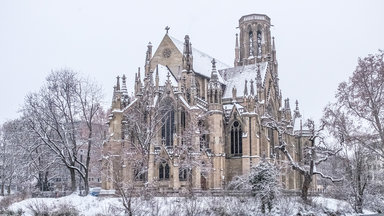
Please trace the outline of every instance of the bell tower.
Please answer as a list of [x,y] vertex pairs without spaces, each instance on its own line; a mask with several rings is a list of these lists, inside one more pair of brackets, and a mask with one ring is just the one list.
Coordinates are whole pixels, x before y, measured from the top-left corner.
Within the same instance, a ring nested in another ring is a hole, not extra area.
[[[272,54],[271,42],[270,23],[270,19],[267,15],[259,14],[249,14],[251,15],[246,15],[240,18],[239,23],[240,37],[236,36],[235,62],[235,66],[240,66],[252,64],[267,61]],[[241,46],[238,48],[238,44]]]

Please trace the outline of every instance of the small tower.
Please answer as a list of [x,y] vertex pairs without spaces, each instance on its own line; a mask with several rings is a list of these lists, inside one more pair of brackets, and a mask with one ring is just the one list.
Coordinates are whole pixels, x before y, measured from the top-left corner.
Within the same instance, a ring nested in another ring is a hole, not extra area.
[[211,63],[212,63],[212,69],[211,76],[210,80],[208,84],[208,101],[209,109],[212,110],[222,110],[222,88],[220,83],[218,79],[218,74],[216,68],[216,62],[214,58]]

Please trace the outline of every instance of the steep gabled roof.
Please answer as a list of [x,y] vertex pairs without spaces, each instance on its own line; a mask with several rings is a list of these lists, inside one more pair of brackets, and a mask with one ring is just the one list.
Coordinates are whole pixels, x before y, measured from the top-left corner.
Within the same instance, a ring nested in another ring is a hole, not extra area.
[[[211,61],[214,58],[205,53],[192,47],[193,63],[193,68],[196,73],[206,77],[210,79],[212,69],[212,65]],[[169,36],[172,41],[177,48],[182,54],[183,52],[184,46],[184,42],[181,41],[171,36]],[[231,68],[228,65],[216,59],[216,66],[217,70],[228,68]],[[218,74],[218,78],[220,83],[225,84],[225,82],[223,78],[222,78],[220,74]]]
[[[254,82],[254,86],[256,90],[256,79],[258,67],[258,65],[257,65],[251,64],[253,65],[239,66],[232,68],[228,68],[220,71],[221,74],[224,78],[226,82],[226,87],[223,96],[223,98],[232,98],[232,88],[235,87],[237,91],[236,96],[241,98],[244,94],[244,90],[245,82],[246,79],[248,82],[248,93],[250,90],[250,82],[251,78]],[[260,70],[261,76],[264,80],[265,79],[265,75],[267,70],[268,62],[264,62],[260,63]]]

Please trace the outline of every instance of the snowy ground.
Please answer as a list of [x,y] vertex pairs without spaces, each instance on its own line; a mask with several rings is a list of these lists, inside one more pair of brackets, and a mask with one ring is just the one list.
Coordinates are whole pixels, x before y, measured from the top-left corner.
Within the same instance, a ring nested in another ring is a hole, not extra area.
[[[195,198],[175,197],[156,197],[146,200],[139,198],[134,199],[132,207],[135,215],[262,215],[260,211],[259,204],[254,198],[246,197],[199,197]],[[78,215],[90,216],[99,215],[124,215],[124,211],[120,198],[111,198],[103,197],[99,198],[91,196],[81,197],[75,194],[59,198],[31,198],[12,204],[8,209],[16,212],[22,210],[23,215],[34,215],[38,212],[48,212],[53,215],[57,215],[61,212],[67,212],[78,213]],[[307,206],[301,203],[299,198],[285,198],[279,198],[275,206],[270,215],[296,215],[300,212],[304,215],[334,215],[355,215],[350,205],[346,202],[329,198],[318,197],[314,198],[312,206]],[[367,211],[367,214],[372,213]]]

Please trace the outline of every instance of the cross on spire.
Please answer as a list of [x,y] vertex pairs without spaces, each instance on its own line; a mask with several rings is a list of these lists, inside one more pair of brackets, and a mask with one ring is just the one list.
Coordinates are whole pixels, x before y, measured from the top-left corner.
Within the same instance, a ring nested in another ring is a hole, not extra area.
[[165,27],[166,33],[167,35],[168,33],[168,32],[170,28],[171,27],[167,26]]

